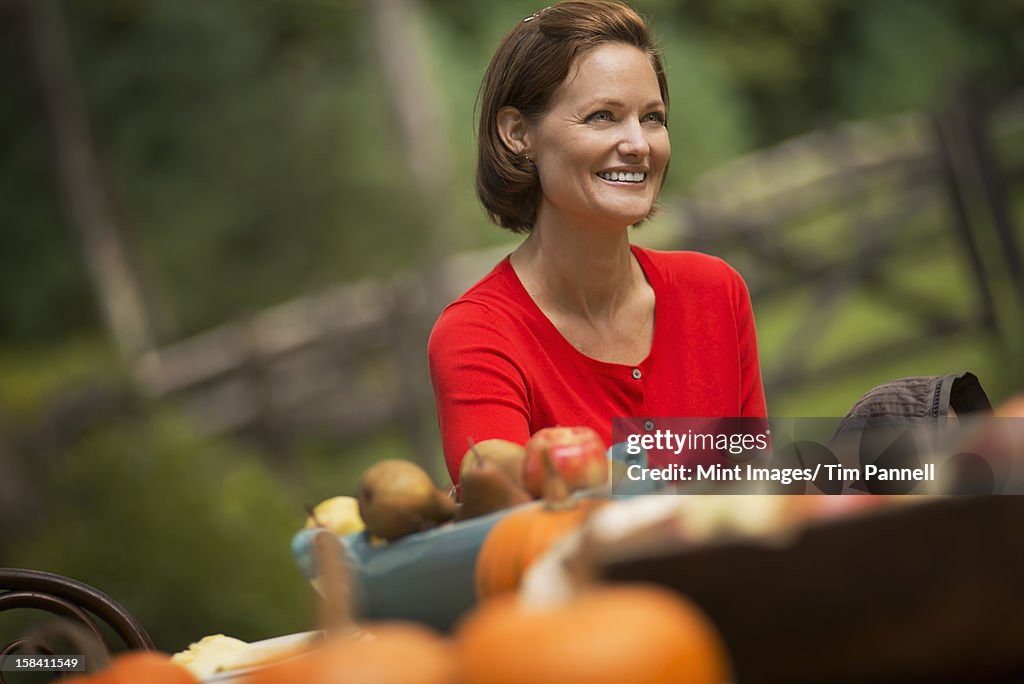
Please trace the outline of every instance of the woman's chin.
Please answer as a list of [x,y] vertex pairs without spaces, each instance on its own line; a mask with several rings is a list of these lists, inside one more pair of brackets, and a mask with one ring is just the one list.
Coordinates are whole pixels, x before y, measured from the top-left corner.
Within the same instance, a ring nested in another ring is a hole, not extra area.
[[650,215],[652,205],[649,204],[644,206],[624,209],[609,214],[609,216],[614,216],[616,224],[623,228],[627,228],[642,222]]
[[[601,232],[625,230],[632,226],[642,222],[650,215],[653,205],[652,201],[638,202],[605,203],[596,206],[592,205],[586,212],[582,212],[572,215],[565,211],[564,217],[570,223],[576,223],[590,230],[600,227]],[[563,212],[556,210],[551,212],[550,217],[554,218]],[[548,214],[542,209],[538,213],[539,217]]]

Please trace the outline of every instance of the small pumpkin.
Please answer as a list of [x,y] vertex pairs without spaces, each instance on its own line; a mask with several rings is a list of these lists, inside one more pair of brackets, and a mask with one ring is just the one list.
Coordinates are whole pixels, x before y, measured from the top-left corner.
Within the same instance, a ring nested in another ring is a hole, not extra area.
[[399,681],[405,684],[451,684],[456,681],[457,669],[453,646],[442,637],[428,628],[411,623],[393,623],[369,626],[370,633],[357,637],[340,635],[331,637],[320,646],[306,653],[257,670],[243,680],[244,684],[392,684]]
[[517,590],[527,569],[540,556],[550,549],[557,540],[576,529],[598,508],[606,504],[607,500],[584,498],[572,498],[565,482],[555,468],[549,454],[543,454],[546,473],[543,502],[509,513],[491,529],[480,548],[475,569],[475,589],[479,600]]
[[591,587],[578,597],[560,605],[538,607],[525,604],[516,596],[503,596],[483,604],[457,628],[456,645],[463,681],[479,684],[563,684],[570,681],[591,684],[724,684],[732,679],[726,650],[713,624],[695,605],[669,590],[655,586],[623,584]]
[[78,676],[65,680],[69,684],[200,684],[200,680],[184,667],[171,661],[170,655],[151,651],[136,651],[119,655],[113,660],[108,668],[86,676]]

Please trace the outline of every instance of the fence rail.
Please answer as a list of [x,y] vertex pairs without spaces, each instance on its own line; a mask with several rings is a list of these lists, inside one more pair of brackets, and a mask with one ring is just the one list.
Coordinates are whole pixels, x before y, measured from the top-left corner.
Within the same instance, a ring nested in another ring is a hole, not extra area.
[[[1024,167],[1022,158],[996,164],[988,146],[990,136],[1021,136],[1024,131],[1024,94],[996,106],[982,106],[976,93],[961,93],[939,116],[909,115],[815,132],[737,160],[694,185],[693,196],[671,203],[676,221],[656,239],[660,248],[703,250],[724,256],[746,275],[755,304],[801,291],[812,296],[791,331],[782,356],[764,368],[768,393],[792,392],[815,375],[854,373],[882,358],[913,352],[923,341],[982,329],[1005,339],[1020,328],[1024,294],[1018,233],[1008,209],[1006,183],[1020,181]],[[308,433],[343,438],[432,418],[432,410],[409,402],[410,383],[427,379],[410,379],[400,358],[414,348],[422,357],[426,339],[410,344],[409,335],[421,335],[443,307],[493,266],[506,250],[499,248],[457,255],[442,264],[440,284],[429,287],[413,273],[360,281],[287,302],[188,339],[160,347],[140,357],[134,375],[146,396],[181,399],[212,432],[235,431],[270,425],[278,435]],[[844,298],[854,291],[910,317],[909,328],[815,367],[808,359]],[[952,240],[967,272],[974,304],[958,311],[927,290],[913,289],[892,273],[892,262],[922,255],[942,240]],[[814,236],[814,224],[833,222],[824,239]]]

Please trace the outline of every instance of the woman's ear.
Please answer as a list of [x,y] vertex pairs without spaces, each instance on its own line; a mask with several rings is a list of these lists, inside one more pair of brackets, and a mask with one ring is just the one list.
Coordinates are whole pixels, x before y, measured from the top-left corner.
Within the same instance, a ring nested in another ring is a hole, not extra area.
[[500,109],[496,115],[497,129],[503,143],[516,156],[530,153],[527,132],[527,121],[520,111],[514,107],[506,106]]

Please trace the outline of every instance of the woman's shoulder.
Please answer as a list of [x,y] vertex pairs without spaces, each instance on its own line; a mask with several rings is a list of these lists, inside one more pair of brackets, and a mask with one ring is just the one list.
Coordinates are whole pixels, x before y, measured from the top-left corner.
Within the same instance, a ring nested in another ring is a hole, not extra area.
[[495,329],[500,326],[499,319],[516,293],[509,275],[511,268],[507,256],[471,287],[443,309],[434,325],[431,335],[432,343],[453,334],[463,334],[471,330]]
[[656,269],[663,279],[671,283],[710,286],[737,283],[743,283],[742,278],[735,268],[719,257],[697,251],[664,251],[634,246],[634,252],[642,259],[646,258],[647,262]]

